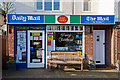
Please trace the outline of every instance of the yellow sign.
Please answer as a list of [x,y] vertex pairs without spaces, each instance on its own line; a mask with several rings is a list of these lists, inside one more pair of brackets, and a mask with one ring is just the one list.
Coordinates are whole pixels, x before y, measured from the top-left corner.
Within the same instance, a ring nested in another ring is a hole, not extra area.
[[53,40],[53,32],[48,32],[47,35],[47,40]]
[[32,36],[40,36],[40,33],[32,33]]

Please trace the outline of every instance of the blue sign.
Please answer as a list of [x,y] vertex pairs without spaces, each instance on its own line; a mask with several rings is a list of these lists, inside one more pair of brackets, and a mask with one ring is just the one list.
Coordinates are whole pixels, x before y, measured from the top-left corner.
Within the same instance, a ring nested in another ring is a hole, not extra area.
[[8,14],[7,17],[7,23],[44,23],[44,15],[36,15],[28,14],[30,15],[26,14]]
[[115,24],[115,17],[112,15],[82,15],[81,18],[81,24]]

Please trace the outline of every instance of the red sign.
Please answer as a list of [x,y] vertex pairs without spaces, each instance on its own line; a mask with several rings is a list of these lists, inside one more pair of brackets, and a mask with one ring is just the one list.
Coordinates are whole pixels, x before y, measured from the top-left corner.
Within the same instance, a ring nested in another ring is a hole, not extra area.
[[68,20],[69,19],[65,16],[59,16],[57,19],[59,23],[66,23]]
[[51,40],[48,40],[47,43],[48,46],[51,46]]

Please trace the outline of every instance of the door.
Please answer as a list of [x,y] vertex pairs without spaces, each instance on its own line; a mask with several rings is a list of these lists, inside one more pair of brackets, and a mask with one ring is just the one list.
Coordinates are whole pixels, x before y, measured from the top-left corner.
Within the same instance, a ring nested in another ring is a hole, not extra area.
[[95,64],[96,64],[100,65],[98,64],[103,65],[105,64],[105,30],[94,30],[93,33],[93,58],[95,62]]
[[29,30],[28,33],[28,54],[27,67],[30,68],[37,68],[44,67],[44,31],[42,31],[36,30],[38,31],[33,30]]

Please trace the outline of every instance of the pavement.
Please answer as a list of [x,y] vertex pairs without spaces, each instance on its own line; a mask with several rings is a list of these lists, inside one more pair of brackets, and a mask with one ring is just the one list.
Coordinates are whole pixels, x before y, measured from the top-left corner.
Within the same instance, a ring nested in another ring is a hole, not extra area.
[[45,69],[21,69],[11,72],[6,71],[8,70],[3,70],[3,72],[2,77],[5,78],[118,78],[120,76],[118,71],[116,70],[83,70],[83,71],[72,69],[63,69],[65,70],[58,69],[54,69],[50,71],[51,70]]

